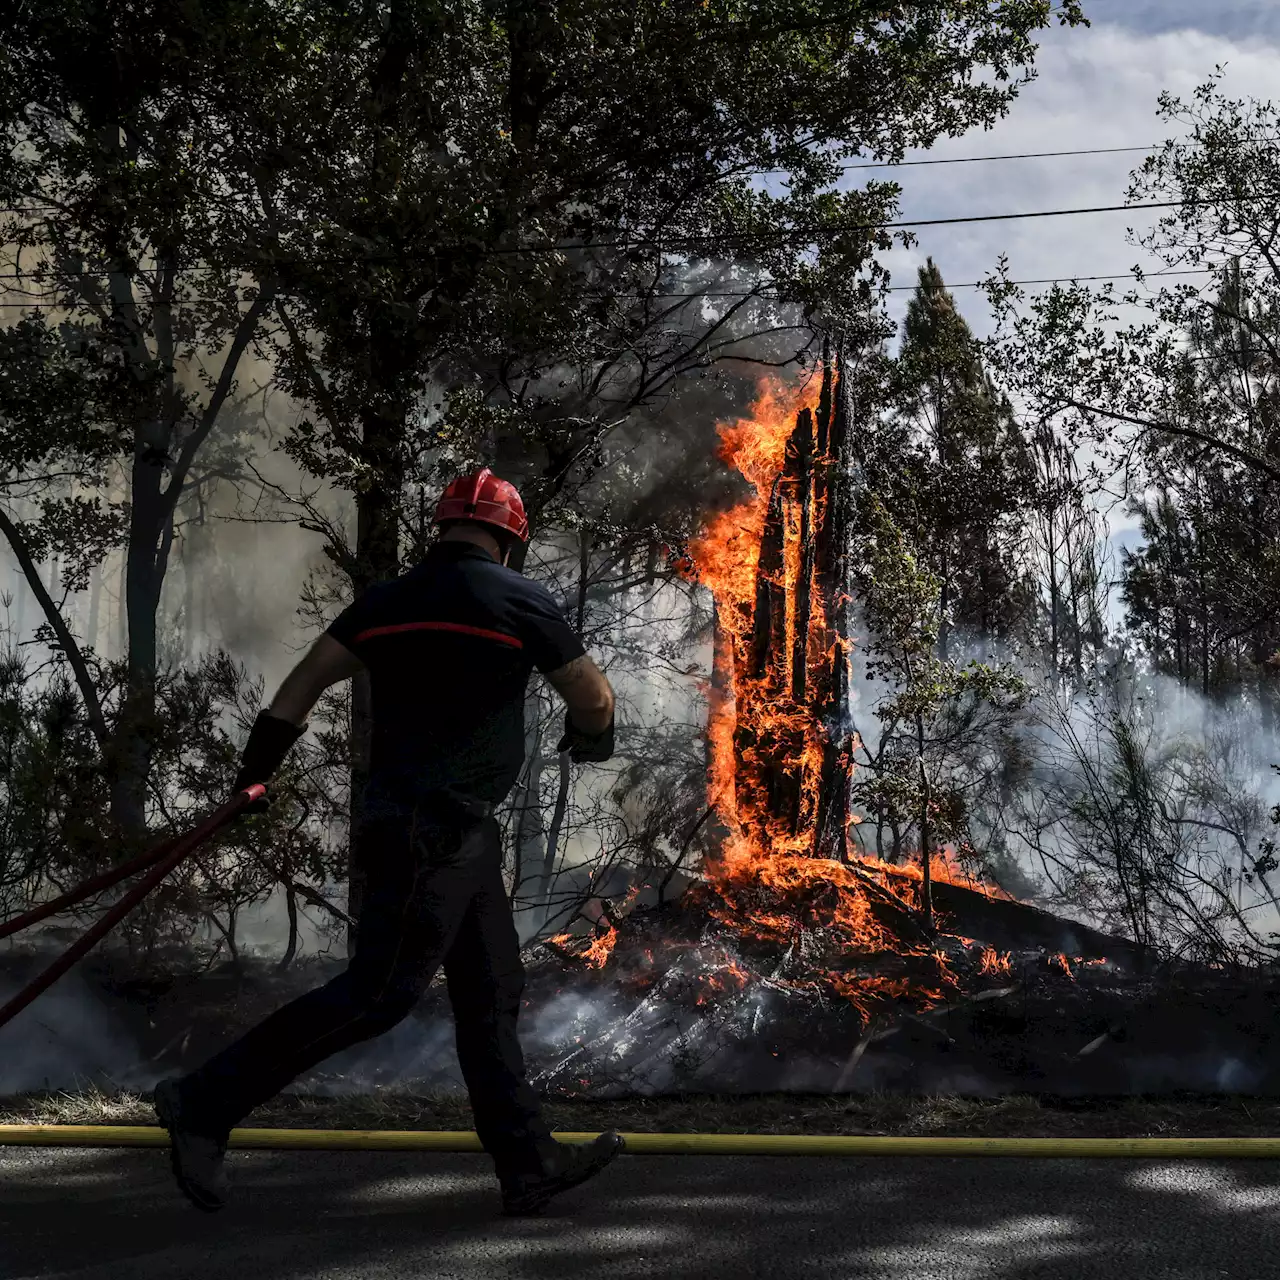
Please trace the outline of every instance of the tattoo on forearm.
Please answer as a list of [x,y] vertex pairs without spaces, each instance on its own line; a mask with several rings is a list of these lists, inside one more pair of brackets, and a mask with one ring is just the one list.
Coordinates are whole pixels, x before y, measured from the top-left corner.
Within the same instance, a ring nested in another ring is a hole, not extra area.
[[595,665],[587,654],[577,658],[572,660],[555,673],[555,679],[557,684],[566,684],[573,683],[592,674]]

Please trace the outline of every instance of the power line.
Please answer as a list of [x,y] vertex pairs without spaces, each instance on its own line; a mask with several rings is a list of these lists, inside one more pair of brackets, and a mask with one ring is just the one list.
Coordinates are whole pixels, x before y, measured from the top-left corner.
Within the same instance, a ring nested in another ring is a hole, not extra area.
[[[831,236],[854,232],[1076,216],[1119,211],[1181,208],[1211,203],[1209,199],[1154,202],[924,219],[915,219],[870,223],[848,223],[788,230],[749,232],[728,236],[708,234],[639,239],[620,239],[591,242],[550,242],[511,246],[493,246],[476,251],[482,256],[609,248],[658,250],[707,244],[724,245],[745,241],[783,243],[795,241],[812,242]],[[195,263],[181,270],[254,270],[272,264],[265,261],[258,263],[230,263],[217,266]],[[364,255],[359,257],[319,260],[324,265],[365,262],[372,263],[394,261],[390,256]],[[103,269],[94,269],[85,275],[106,275],[111,273]],[[12,273],[1,278],[27,278],[23,275]],[[457,245],[441,245],[442,249],[461,248]]]
[[[1195,139],[1171,139],[1147,145],[1048,151],[1036,153],[1006,153],[995,155],[952,157],[939,157],[911,160],[872,162],[858,162],[839,166],[839,172],[874,169],[992,162],[1031,159],[1114,154],[1157,151],[1170,142],[1180,147],[1203,147],[1205,142]],[[760,176],[793,172],[785,169],[753,170]],[[1280,136],[1264,135],[1249,141],[1256,142],[1280,142]]]
[[[911,160],[872,162],[859,162],[839,165],[838,172],[892,168],[997,162],[1041,158],[1075,157],[1079,156],[1144,152],[1155,150],[1163,144],[1156,143],[1148,145],[1051,151],[1036,153],[1009,153],[994,155],[955,157],[941,157]],[[38,204],[53,208],[61,207],[51,202],[38,201],[29,206],[0,206],[0,214],[23,214],[35,212]],[[757,176],[765,176],[792,173],[790,169],[753,169],[744,172]],[[1196,142],[1187,142],[1182,145],[1204,145]]]
[[[858,162],[839,166],[839,172],[876,169],[995,162],[1030,159],[1115,154],[1153,151],[1164,144],[1157,143],[1144,146],[1132,146],[1051,151],[1036,153],[1010,153],[994,155],[934,158],[911,160],[874,162]],[[793,172],[786,169],[752,170],[756,174],[762,176]],[[1188,141],[1181,145],[1203,145]]]
[[[764,301],[791,301],[779,295],[757,291],[710,291],[680,292],[615,293],[614,297],[675,299],[687,298],[691,301],[707,298],[757,298]],[[1111,275],[1069,276],[1021,279],[1004,282],[1013,285],[1027,285],[1096,282],[1135,279],[1131,272]],[[1160,280],[1175,277],[1212,275],[1210,268],[1162,272],[1154,272],[1144,275],[1144,280]],[[0,302],[0,307],[35,309],[69,309],[62,302]],[[167,305],[180,306],[202,303],[228,302],[228,298],[212,296],[191,296],[177,299]],[[985,281],[946,283],[943,287],[948,291],[959,289],[983,289],[989,284]],[[888,286],[887,292],[916,291],[919,284]],[[248,297],[235,300],[242,303],[253,302]]]
[[[894,167],[908,167],[953,164],[980,163],[1038,158],[1051,158],[1143,152],[1149,152],[1162,147],[1162,142],[1142,146],[1132,146],[1049,151],[1038,153],[1012,153],[984,156],[933,158],[874,163],[859,163],[841,167],[846,170],[855,170]],[[1181,145],[1203,145],[1189,142]]]
[[[1008,213],[1002,214],[975,215],[951,218],[917,219],[875,224],[859,224],[851,226],[849,230],[897,229],[910,227],[931,226],[1069,216],[1117,211],[1169,208],[1208,203],[1207,199],[1195,201],[1171,201]],[[838,233],[846,228],[832,228],[829,233]]]
[[[934,157],[922,159],[873,162],[856,162],[838,166],[838,172],[845,172],[892,168],[1000,162],[1047,158],[1061,158],[1098,155],[1125,154],[1156,151],[1166,144],[1162,142],[1150,144],[1103,148],[1068,149],[1033,153],[1005,153],[988,155],[953,157]],[[0,206],[0,214],[22,214],[35,212],[35,203],[30,206]],[[746,172],[757,177],[791,173],[790,169],[753,169]],[[1178,146],[1199,147],[1205,143],[1192,139],[1172,139]],[[1263,142],[1280,141],[1280,137],[1264,137],[1253,140]],[[37,202],[56,209],[54,202]]]
[[[1020,285],[1096,282],[1129,279],[1135,278],[1132,272],[1112,275],[1070,276],[1016,280],[1004,282],[1009,284]],[[1161,272],[1144,273],[1143,280],[1150,280],[1186,276],[1198,276],[1212,274],[1211,268],[1203,268]],[[986,288],[988,281],[943,284],[946,290],[962,288]],[[890,286],[890,291],[914,291],[919,285],[904,285],[902,286]]]

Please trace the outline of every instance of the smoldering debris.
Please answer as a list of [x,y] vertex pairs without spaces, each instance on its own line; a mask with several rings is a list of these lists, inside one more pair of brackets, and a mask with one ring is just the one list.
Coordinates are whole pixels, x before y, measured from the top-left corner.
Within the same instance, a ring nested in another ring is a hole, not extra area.
[[[672,904],[617,913],[605,934],[593,929],[526,949],[527,982],[520,1032],[531,1077],[550,1096],[603,1099],[678,1093],[869,1092],[1108,1096],[1196,1091],[1280,1096],[1280,1059],[1272,1043],[1280,1012],[1280,976],[1260,975],[1245,981],[1223,971],[1190,965],[1168,968],[1135,947],[1017,902],[993,911],[984,894],[947,887],[948,928],[936,942],[962,983],[935,1001],[891,982],[905,973],[902,956],[862,955],[861,972],[884,977],[883,998],[869,1003],[819,979],[821,938],[748,938],[713,914],[706,884],[699,882]],[[162,1076],[189,1068],[288,999],[334,976],[342,963],[319,959],[282,972],[262,960],[207,973],[129,974],[110,953],[76,970],[0,1033],[0,1093],[98,1087],[146,1091]],[[287,1092],[332,1096],[388,1091],[415,1094],[463,1092],[446,992],[439,981],[429,989],[415,1014],[385,1035],[334,1056]],[[34,963],[8,958],[1,971],[4,994],[13,994]]]
[[604,963],[587,961],[592,934],[530,957],[530,989],[535,1007],[572,991],[594,1017],[561,1037],[559,1055],[542,1043],[531,1056],[540,1085],[553,1093],[596,1098],[679,1092],[892,1092],[1088,1096],[1201,1091],[1280,1095],[1280,1071],[1271,1043],[1280,1010],[1280,975],[1243,977],[1200,965],[1166,966],[1127,940],[1109,937],[1022,903],[993,903],[979,892],[946,886],[948,929],[935,943],[958,982],[935,998],[893,980],[903,972],[900,956],[865,954],[858,959],[863,977],[881,977],[857,987],[822,979],[812,942],[799,933],[788,943],[745,937],[707,913],[704,888],[670,909],[637,911],[616,925]]

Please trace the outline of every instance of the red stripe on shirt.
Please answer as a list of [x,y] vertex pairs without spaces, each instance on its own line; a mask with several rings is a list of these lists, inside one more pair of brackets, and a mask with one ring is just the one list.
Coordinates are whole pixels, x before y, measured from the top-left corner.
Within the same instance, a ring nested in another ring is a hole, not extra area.
[[439,621],[423,621],[410,623],[390,625],[371,628],[357,634],[354,638],[356,643],[377,636],[423,630],[445,631],[475,636],[496,641],[521,650],[524,646],[519,638],[500,632],[458,623]]

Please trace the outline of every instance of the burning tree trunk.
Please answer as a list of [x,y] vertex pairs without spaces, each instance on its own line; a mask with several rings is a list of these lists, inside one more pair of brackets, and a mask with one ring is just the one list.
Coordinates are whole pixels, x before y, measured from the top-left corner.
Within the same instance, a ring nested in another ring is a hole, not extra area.
[[848,548],[856,481],[856,473],[850,426],[851,398],[841,360],[828,433],[828,451],[826,457],[826,494],[818,573],[830,623],[824,651],[827,656],[821,702],[814,708],[824,728],[823,761],[816,854],[825,852],[847,862],[850,815],[848,797],[852,752],[850,739],[849,656],[851,641],[848,611]]
[[794,446],[796,462],[796,503],[800,510],[799,547],[799,570],[795,590],[795,615],[791,662],[791,693],[794,701],[801,703],[805,700],[807,689],[808,649],[811,623],[812,581],[815,570],[815,553],[813,496],[813,443],[812,416],[807,409],[802,411],[794,434],[788,446],[789,452]]
[[736,813],[756,840],[770,849],[808,856],[847,857],[849,746],[847,594],[845,588],[848,515],[855,478],[850,442],[848,391],[827,365],[817,416],[808,407],[799,410],[781,439],[781,465],[773,477],[761,527],[751,597],[718,623],[718,645],[727,654],[736,695],[733,715],[733,760],[720,762],[738,790]]
[[[713,517],[690,549],[689,563],[714,598],[715,644],[708,717],[709,813],[716,817],[717,851],[705,859],[703,878],[666,904],[670,870],[656,888],[667,909],[640,913],[600,930],[549,939],[557,957],[586,971],[612,969],[619,995],[647,991],[639,1009],[622,1013],[614,1029],[559,1064],[579,1076],[582,1058],[599,1053],[632,1069],[709,1044],[709,1027],[733,1024],[740,1043],[773,1059],[786,1027],[801,1028],[812,1050],[815,1028],[826,1028],[841,1044],[834,1080],[850,1060],[850,1035],[861,1035],[873,1019],[939,1007],[967,990],[1007,981],[1011,960],[977,939],[963,918],[992,903],[992,917],[1028,914],[1002,891],[974,880],[943,850],[933,852],[925,813],[927,865],[895,865],[852,849],[849,584],[855,504],[861,505],[856,372],[840,354],[826,367],[816,414],[782,386],[764,387],[748,418],[721,426],[722,456],[752,484],[755,495]],[[930,919],[930,893],[939,894],[941,930]],[[707,815],[703,815],[675,855],[677,865]],[[679,1028],[675,1041],[659,1025]]]

